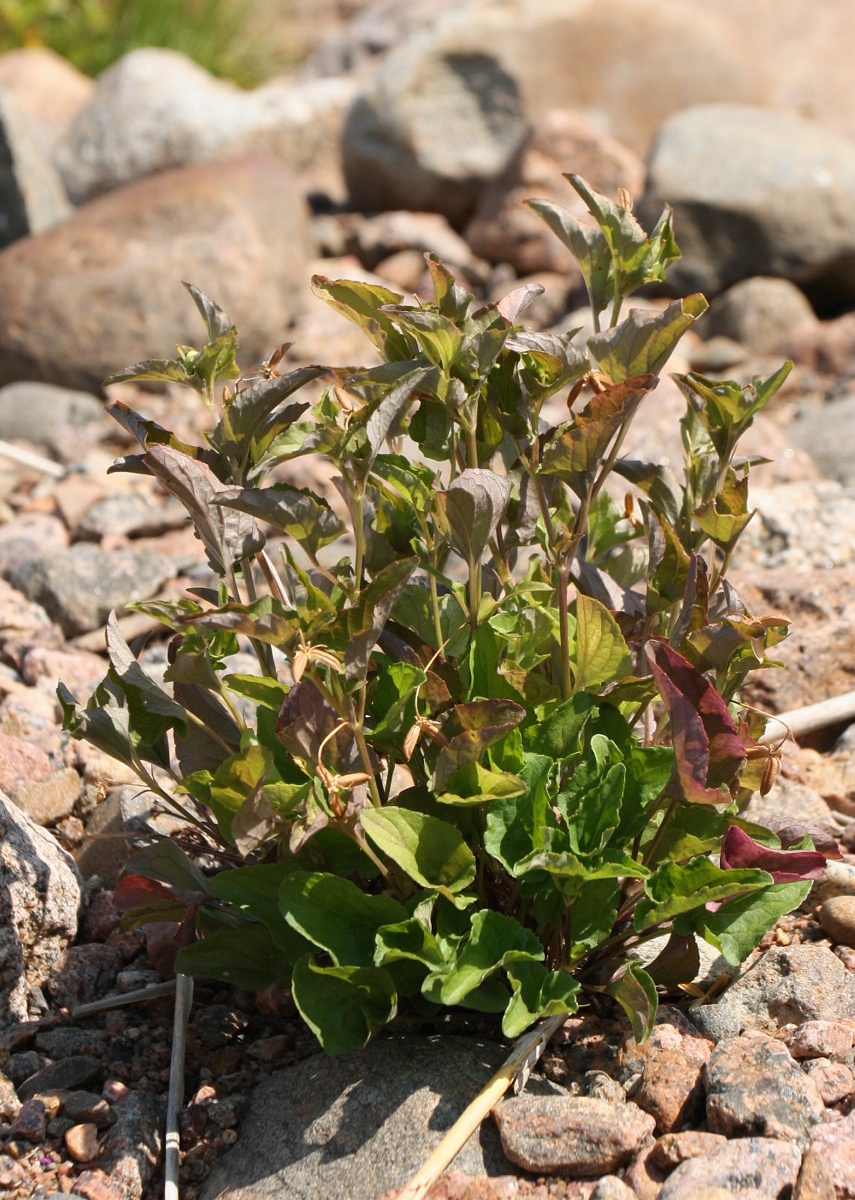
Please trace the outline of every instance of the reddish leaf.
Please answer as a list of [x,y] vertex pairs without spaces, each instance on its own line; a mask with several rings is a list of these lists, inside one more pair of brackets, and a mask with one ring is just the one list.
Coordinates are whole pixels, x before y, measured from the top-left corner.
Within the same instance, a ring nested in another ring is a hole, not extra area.
[[722,869],[756,868],[768,871],[776,883],[786,883],[820,878],[825,874],[826,856],[818,851],[772,849],[764,846],[754,840],[737,825],[730,825],[725,834],[722,845],[720,863]]
[[675,772],[670,785],[672,794],[690,803],[721,804],[727,799],[720,788],[732,779],[745,759],[745,748],[723,699],[712,685],[682,656],[665,643],[656,641],[648,643],[646,650],[657,686],[670,718],[672,739],[675,755]]
[[121,910],[124,910],[158,901],[165,901],[174,902],[177,898],[175,889],[160,882],[153,880],[141,875],[129,875],[121,880],[114,891],[113,898],[114,905]]

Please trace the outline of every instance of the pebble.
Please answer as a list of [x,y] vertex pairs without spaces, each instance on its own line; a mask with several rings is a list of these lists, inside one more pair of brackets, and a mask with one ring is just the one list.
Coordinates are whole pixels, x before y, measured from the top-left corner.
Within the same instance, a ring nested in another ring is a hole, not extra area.
[[822,1120],[824,1107],[815,1084],[796,1064],[782,1043],[758,1032],[733,1039],[725,1039],[713,1050],[706,1068],[707,1103],[706,1114],[711,1131],[734,1137],[762,1136],[802,1140],[813,1125]]
[[855,1077],[851,1068],[844,1063],[830,1061],[824,1058],[814,1058],[807,1061],[803,1068],[815,1086],[824,1104],[831,1107],[855,1092]]
[[687,1159],[710,1153],[727,1142],[723,1135],[700,1130],[688,1130],[682,1132],[666,1134],[657,1139],[651,1151],[651,1161],[663,1169],[672,1169]]
[[697,1200],[705,1189],[722,1189],[726,1195],[751,1196],[752,1200],[779,1200],[783,1195],[791,1194],[798,1175],[802,1154],[797,1144],[772,1138],[742,1137],[727,1142],[712,1153],[690,1158],[675,1168],[662,1185],[657,1200]]
[[794,1059],[829,1058],[840,1058],[847,1054],[852,1047],[855,1028],[850,1021],[824,1021],[816,1020],[802,1023],[789,1033],[785,1032],[784,1041]]
[[18,1095],[23,1101],[39,1093],[44,1093],[75,1089],[99,1079],[103,1071],[103,1059],[88,1055],[73,1055],[45,1066],[25,1080],[18,1088]]
[[505,1154],[511,1161],[536,1174],[556,1174],[567,1172],[580,1177],[595,1177],[626,1165],[655,1127],[653,1118],[631,1104],[619,1105],[587,1097],[535,1096],[524,1094],[503,1100],[493,1110]]
[[855,895],[838,895],[830,898],[823,903],[819,911],[819,919],[823,929],[827,932],[834,942],[850,947],[855,947]]
[[66,1132],[64,1136],[65,1145],[74,1161],[80,1163],[89,1163],[98,1159],[99,1149],[98,1130],[96,1125],[91,1123],[83,1123],[71,1126]]
[[46,1133],[47,1113],[45,1103],[40,1099],[25,1099],[10,1129],[10,1139],[19,1138],[34,1143],[38,1143],[44,1140]]

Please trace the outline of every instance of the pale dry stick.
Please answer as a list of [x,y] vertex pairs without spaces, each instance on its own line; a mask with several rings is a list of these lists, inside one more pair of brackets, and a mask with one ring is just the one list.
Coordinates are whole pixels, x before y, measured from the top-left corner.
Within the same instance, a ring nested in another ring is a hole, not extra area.
[[759,740],[763,745],[780,741],[781,731],[788,728],[794,738],[811,733],[829,726],[847,721],[855,721],[855,690],[820,702],[777,715],[768,716],[769,726]]
[[75,1020],[119,1007],[172,995],[176,989],[176,984],[173,979],[162,983],[150,985],[146,987],[77,1006],[70,1011],[70,1017]]
[[67,468],[63,465],[33,452],[17,446],[4,440],[0,440],[0,455],[26,467],[30,467],[58,479],[66,474]]
[[164,1200],[179,1200],[179,1175],[180,1137],[178,1125],[178,1114],[183,1102],[186,1035],[186,1027],[193,999],[193,978],[179,972],[176,976],[176,984],[173,1037],[168,1090],[166,1119]]
[[519,1091],[524,1087],[529,1074],[538,1061],[550,1039],[566,1020],[569,1014],[563,1013],[547,1019],[519,1039],[512,1053],[448,1131],[422,1166],[398,1194],[398,1200],[422,1200],[443,1170],[448,1166],[470,1137],[512,1084],[519,1080]]

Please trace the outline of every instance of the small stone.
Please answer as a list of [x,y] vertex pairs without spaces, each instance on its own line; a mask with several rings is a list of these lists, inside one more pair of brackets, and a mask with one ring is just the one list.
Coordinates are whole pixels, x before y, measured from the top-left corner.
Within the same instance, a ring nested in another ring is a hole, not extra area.
[[0,1156],[0,1187],[5,1188],[15,1188],[23,1184],[26,1178],[26,1173],[24,1168],[11,1157],[5,1154]]
[[106,1099],[92,1092],[81,1090],[74,1090],[59,1094],[62,1104],[63,1114],[77,1124],[92,1124],[99,1130],[107,1127],[115,1121],[115,1113]]
[[834,943],[850,947],[855,947],[855,895],[838,895],[830,898],[824,902],[819,911],[819,922]]
[[617,1176],[609,1175],[601,1178],[594,1189],[590,1196],[590,1200],[636,1200],[636,1192]]
[[837,1196],[845,1200],[855,1195],[855,1112],[840,1120],[817,1126],[812,1130],[808,1149],[808,1153],[813,1152],[821,1161],[829,1177],[833,1180]]
[[121,1186],[112,1182],[105,1172],[99,1169],[92,1169],[82,1172],[74,1181],[74,1192],[84,1200],[126,1200]]
[[725,1196],[751,1195],[752,1200],[776,1200],[785,1195],[791,1195],[801,1163],[801,1150],[795,1143],[769,1138],[747,1137],[733,1139],[711,1153],[688,1159],[678,1166],[666,1179],[659,1193],[659,1200],[700,1200],[701,1196],[712,1198],[718,1191]]
[[707,1118],[711,1131],[734,1137],[748,1137],[752,1135],[790,1139],[803,1139],[812,1126],[823,1119],[824,1106],[815,1085],[797,1066],[781,1042],[758,1033],[721,1041],[712,1054],[706,1068],[707,1100]]
[[46,1135],[47,1112],[44,1102],[39,1099],[27,1099],[22,1105],[16,1118],[12,1124],[10,1132],[11,1139],[19,1138],[34,1143],[42,1142]]
[[116,1121],[104,1137],[100,1161],[112,1181],[120,1187],[126,1200],[138,1200],[145,1195],[149,1184],[161,1160],[162,1148],[162,1134],[158,1106],[153,1096],[141,1091],[130,1093],[125,1101],[116,1108]]
[[116,978],[116,986],[118,991],[124,994],[162,982],[162,976],[155,970],[134,968],[121,971]]
[[6,1074],[0,1072],[0,1121],[11,1123],[17,1116],[21,1106],[17,1096],[13,1082]]
[[665,1050],[648,1060],[645,1065],[641,1085],[633,1097],[636,1104],[655,1119],[658,1133],[666,1133],[678,1130],[686,1123],[696,1123],[703,1113],[704,1103],[704,1088],[702,1078],[703,1065],[687,1060],[679,1050]]
[[797,1059],[826,1058],[842,1058],[852,1048],[853,1038],[853,1029],[848,1023],[841,1021],[827,1021],[818,1020],[805,1022],[784,1036],[784,1040],[792,1056]]
[[810,1146],[803,1156],[801,1168],[795,1190],[793,1194],[793,1200],[836,1200],[837,1192],[828,1170],[820,1154]]
[[726,1139],[723,1135],[696,1130],[665,1134],[657,1140],[651,1151],[651,1161],[663,1169],[672,1169],[687,1159],[710,1153],[726,1143]]
[[64,1140],[69,1153],[74,1160],[79,1163],[88,1163],[96,1160],[99,1153],[98,1131],[96,1125],[89,1123],[73,1125],[66,1133]]
[[830,1106],[838,1103],[852,1093],[855,1088],[855,1077],[851,1068],[844,1063],[832,1062],[823,1058],[807,1060],[803,1068],[814,1084],[825,1105]]
[[631,1186],[639,1200],[658,1200],[662,1183],[667,1175],[667,1170],[659,1166],[654,1160],[653,1155],[655,1147],[653,1140],[649,1139],[629,1165],[624,1173],[624,1178],[627,1184]]
[[647,1136],[653,1133],[654,1119],[631,1104],[617,1105],[588,1097],[523,1095],[503,1100],[493,1111],[506,1156],[514,1163],[537,1174],[555,1174],[568,1171],[579,1177],[595,1177],[627,1164]]
[[98,1079],[104,1070],[102,1060],[88,1055],[74,1055],[44,1067],[22,1083],[18,1090],[18,1095],[24,1101],[39,1093],[44,1093],[75,1089]]
[[119,1080],[112,1079],[105,1081],[102,1091],[102,1097],[109,1103],[113,1104],[121,1101],[127,1098],[129,1094],[129,1090],[126,1084]]
[[11,1055],[5,1064],[4,1069],[5,1074],[16,1086],[21,1084],[29,1077],[47,1065],[47,1061],[44,1056],[32,1050],[18,1052]]
[[247,1047],[247,1055],[253,1060],[263,1063],[273,1063],[291,1051],[293,1047],[293,1039],[290,1035],[279,1034],[270,1037],[257,1040]]
[[626,1094],[621,1084],[603,1071],[592,1070],[586,1073],[582,1082],[582,1094],[589,1097],[606,1101],[616,1104],[623,1104],[626,1099]]
[[50,1030],[43,1030],[37,1033],[35,1043],[37,1049],[55,1060],[77,1055],[100,1056],[106,1052],[110,1038],[106,1030],[69,1027],[60,1027]]
[[246,1112],[248,1105],[248,1097],[241,1094],[233,1094],[220,1099],[211,1100],[208,1106],[208,1114],[212,1122],[220,1128],[225,1129],[231,1128],[238,1124]]
[[114,985],[122,963],[121,953],[112,946],[93,944],[71,946],[52,972],[50,983],[51,993],[58,1004],[69,1008],[81,1003],[91,1002],[107,993]]

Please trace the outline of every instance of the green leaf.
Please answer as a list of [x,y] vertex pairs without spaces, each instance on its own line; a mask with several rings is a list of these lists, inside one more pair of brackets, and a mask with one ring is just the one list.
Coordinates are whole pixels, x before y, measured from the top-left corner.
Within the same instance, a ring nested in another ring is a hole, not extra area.
[[583,884],[574,899],[570,913],[569,958],[571,965],[587,952],[604,942],[612,931],[620,906],[621,886],[618,878],[592,880]]
[[146,673],[132,653],[120,632],[115,612],[111,611],[107,621],[105,635],[107,650],[113,675],[125,694],[129,709],[131,727],[140,741],[152,746],[170,729],[176,729],[184,736],[187,731],[187,713],[184,707],[176,701]]
[[344,611],[344,618],[347,624],[348,639],[344,659],[344,675],[348,683],[361,682],[367,674],[371,654],[394,608],[418,564],[418,558],[412,557],[395,561],[378,573],[371,582],[362,592],[353,608]]
[[123,864],[123,869],[126,874],[142,875],[147,878],[167,883],[179,888],[204,893],[208,892],[208,881],[204,875],[175,842],[168,838],[162,838],[129,856]]
[[517,863],[542,845],[544,831],[550,821],[553,827],[556,821],[550,806],[549,782],[554,760],[547,755],[527,753],[519,774],[527,789],[522,797],[495,801],[489,806],[485,819],[484,848],[512,874]]
[[631,671],[632,661],[626,642],[615,619],[606,607],[598,601],[579,592],[576,599],[576,616],[577,622],[575,676],[573,688],[575,692],[595,689],[605,683],[617,681]]
[[612,257],[608,242],[600,229],[591,224],[580,221],[565,209],[546,199],[530,199],[523,202],[540,216],[571,252],[578,262],[584,278],[592,307],[598,313],[602,312],[613,297]]
[[446,964],[439,942],[425,925],[415,917],[394,925],[384,926],[377,931],[375,957],[375,964],[379,966],[403,960],[421,963],[432,970],[441,968]]
[[813,883],[809,881],[776,884],[727,901],[715,912],[702,910],[674,923],[684,933],[683,925],[690,923],[693,930],[718,949],[727,962],[735,965],[744,962],[779,918],[797,908],[807,896]]
[[538,722],[526,731],[530,748],[534,753],[545,755],[553,759],[562,759],[572,754],[578,747],[578,740],[588,718],[596,704],[596,699],[589,694],[578,692],[567,700],[562,702]]
[[[442,749],[437,759],[433,783],[435,790],[440,793],[448,790],[451,779],[462,769],[479,760],[486,749],[498,742],[525,719],[525,708],[513,701],[500,699],[485,699],[456,705],[443,728],[443,733],[448,739],[448,743]],[[455,734],[455,727],[461,730]]]
[[470,935],[463,944],[452,967],[444,976],[440,990],[442,1003],[452,1005],[459,1004],[491,975],[508,964],[522,962],[538,962],[544,958],[544,951],[537,938],[514,919],[492,910],[482,910],[472,915]]
[[397,329],[389,314],[383,311],[385,305],[395,305],[403,299],[402,295],[378,285],[346,280],[333,281],[317,275],[312,278],[312,291],[337,311],[358,326],[389,361],[398,361],[412,358],[415,344]]
[[308,489],[299,489],[288,484],[280,483],[264,489],[255,488],[225,487],[211,499],[214,504],[242,512],[274,526],[305,547],[312,556],[345,532],[345,527],[328,503]]
[[267,928],[261,924],[242,924],[238,927],[221,929],[209,934],[202,940],[179,949],[176,959],[176,969],[183,974],[205,979],[215,979],[256,993],[269,985],[287,978],[287,968],[284,958]]
[[370,840],[420,886],[434,889],[444,894],[461,892],[474,881],[476,866],[474,856],[455,826],[434,817],[392,805],[379,809],[366,810],[361,817],[363,827]]
[[650,313],[634,310],[618,325],[590,338],[588,342],[588,350],[605,374],[617,384],[635,376],[647,374],[657,375],[665,364],[682,336],[707,309],[708,303],[702,295],[696,294],[674,302],[660,313]]
[[279,905],[287,922],[312,943],[328,952],[337,966],[369,966],[374,962],[375,934],[381,926],[406,921],[409,915],[403,905],[390,897],[367,894],[348,880],[328,874],[293,871],[282,881],[279,894]]
[[381,967],[322,967],[308,954],[295,963],[292,975],[292,991],[294,1000],[301,1015],[327,1053],[333,1055],[362,1048],[376,1032],[392,1019],[397,1009],[397,995],[393,978]]
[[557,476],[570,486],[579,497],[586,496],[593,484],[610,443],[620,428],[628,423],[644,397],[659,382],[653,374],[646,374],[618,383],[594,395],[582,411],[574,415],[572,422],[561,426],[546,443],[542,456],[541,468],[544,474]]
[[277,680],[266,677],[236,673],[222,676],[222,682],[229,690],[242,697],[251,701],[255,704],[278,712],[287,693],[288,689]]
[[540,1019],[562,1013],[575,1013],[578,1007],[577,996],[580,986],[567,972],[547,970],[542,964],[522,961],[508,964],[506,969],[513,993],[502,1020],[502,1031],[507,1038],[515,1038]]
[[491,470],[479,468],[467,468],[454,479],[447,490],[435,492],[438,524],[449,538],[454,549],[469,563],[479,562],[507,507],[511,493],[511,485],[507,478]]
[[483,767],[479,762],[474,762],[456,771],[447,782],[447,790],[436,797],[440,803],[452,805],[471,805],[515,797],[525,793],[526,785],[520,778],[510,772],[493,770]]
[[211,878],[208,884],[210,893],[235,908],[249,914],[265,926],[282,957],[284,963],[291,965],[303,954],[311,950],[311,944],[286,922],[279,906],[279,889],[290,868],[285,862],[255,865],[245,864],[237,868],[221,872]]
[[567,786],[559,795],[556,802],[565,818],[570,849],[575,853],[584,856],[597,854],[605,848],[619,823],[627,767],[620,761],[609,763],[607,756],[603,761],[582,763],[571,776]]
[[650,976],[638,964],[630,963],[604,988],[605,992],[619,1003],[629,1018],[636,1041],[640,1044],[647,1040],[654,1026],[658,1003],[656,987]]
[[706,903],[729,899],[746,890],[753,891],[768,887],[774,881],[768,872],[750,868],[731,870],[723,869],[701,854],[685,863],[665,860],[645,882],[645,892],[649,899],[638,902],[635,914],[635,927],[639,932],[684,913],[703,908]]
[[392,317],[397,325],[407,331],[419,345],[431,362],[442,369],[446,375],[450,375],[463,343],[463,332],[452,318],[432,309],[402,305],[384,305],[381,311]]

